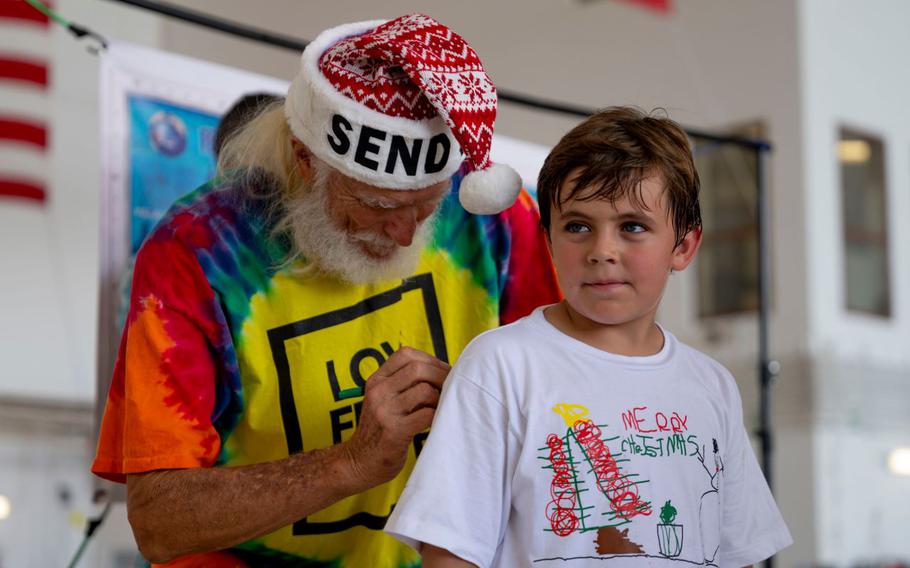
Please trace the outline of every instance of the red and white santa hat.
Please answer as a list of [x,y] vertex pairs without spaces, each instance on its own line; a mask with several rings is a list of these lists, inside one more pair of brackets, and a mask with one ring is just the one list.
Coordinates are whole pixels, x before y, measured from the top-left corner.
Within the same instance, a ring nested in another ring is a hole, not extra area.
[[511,167],[490,162],[490,151],[497,105],[496,90],[475,51],[455,32],[426,15],[414,14],[387,21],[372,21],[342,25],[323,32],[303,51],[301,69],[291,85],[285,105],[285,113],[293,134],[319,158],[346,175],[373,186],[403,190],[423,188],[448,179],[465,160],[470,170],[460,185],[460,202],[470,213],[493,214],[510,207],[520,191],[521,179]]

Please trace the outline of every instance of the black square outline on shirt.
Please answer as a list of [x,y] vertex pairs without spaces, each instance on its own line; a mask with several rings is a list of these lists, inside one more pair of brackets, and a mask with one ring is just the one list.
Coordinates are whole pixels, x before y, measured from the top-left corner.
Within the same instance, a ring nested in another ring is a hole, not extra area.
[[[286,341],[314,332],[352,321],[363,316],[393,305],[401,301],[405,293],[417,291],[421,292],[426,320],[430,333],[435,356],[448,364],[448,358],[443,327],[432,275],[425,273],[404,279],[400,286],[365,299],[353,305],[271,329],[267,333],[278,378],[279,402],[289,455],[304,451],[302,437],[292,386],[292,379],[285,345]],[[382,517],[361,511],[340,521],[310,523],[306,517],[294,523],[292,531],[293,536],[337,533],[359,525],[375,530],[382,530],[391,511]]]

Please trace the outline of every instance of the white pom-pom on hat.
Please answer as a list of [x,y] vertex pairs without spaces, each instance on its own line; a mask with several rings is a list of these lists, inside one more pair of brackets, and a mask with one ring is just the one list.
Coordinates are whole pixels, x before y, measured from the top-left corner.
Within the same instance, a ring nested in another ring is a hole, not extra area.
[[518,173],[512,168],[503,164],[494,163],[487,168],[470,172],[462,179],[459,191],[459,199],[463,207],[470,213],[482,215],[489,215],[499,213],[512,205],[518,196],[522,186],[522,181]]

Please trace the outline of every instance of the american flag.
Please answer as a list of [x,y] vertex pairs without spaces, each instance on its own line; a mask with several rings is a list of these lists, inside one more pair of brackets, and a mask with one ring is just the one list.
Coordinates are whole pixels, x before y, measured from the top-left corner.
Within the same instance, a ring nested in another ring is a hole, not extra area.
[[50,113],[49,61],[51,54],[51,36],[49,19],[22,0],[0,0],[0,199],[24,199],[43,204],[46,200],[50,161],[48,154],[48,124]]

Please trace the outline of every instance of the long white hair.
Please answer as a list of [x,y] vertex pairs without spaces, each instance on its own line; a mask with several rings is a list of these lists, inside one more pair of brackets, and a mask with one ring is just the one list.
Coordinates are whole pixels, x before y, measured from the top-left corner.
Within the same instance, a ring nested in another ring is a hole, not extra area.
[[300,188],[302,181],[297,166],[292,140],[292,135],[284,114],[284,99],[263,106],[246,124],[227,138],[218,156],[217,173],[219,177],[254,177],[266,174],[281,193],[286,196],[292,194]]

